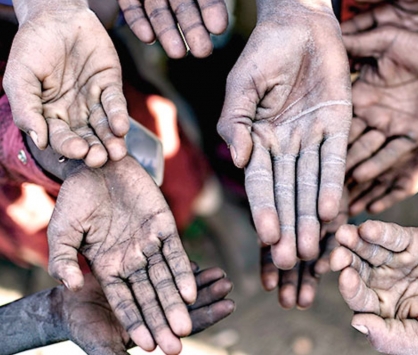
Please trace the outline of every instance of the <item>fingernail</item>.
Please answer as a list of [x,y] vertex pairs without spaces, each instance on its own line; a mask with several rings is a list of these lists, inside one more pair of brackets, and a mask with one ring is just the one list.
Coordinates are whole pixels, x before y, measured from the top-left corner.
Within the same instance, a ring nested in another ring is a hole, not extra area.
[[38,147],[38,137],[36,132],[34,131],[30,131],[29,134],[31,138],[37,147]]
[[368,335],[369,333],[369,332],[368,328],[363,325],[352,325],[353,327],[363,334]]
[[70,289],[69,283],[65,280],[61,280],[64,285],[67,289]]

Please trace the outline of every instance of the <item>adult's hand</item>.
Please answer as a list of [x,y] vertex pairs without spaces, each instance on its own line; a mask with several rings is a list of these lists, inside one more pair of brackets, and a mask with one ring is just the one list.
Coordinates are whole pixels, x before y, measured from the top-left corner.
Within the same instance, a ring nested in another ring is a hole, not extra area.
[[335,236],[342,246],[336,249],[331,255],[331,266],[334,271],[341,271],[339,282],[340,292],[348,305],[355,313],[351,325],[367,336],[373,347],[380,352],[400,355],[415,354],[418,350],[417,336],[418,332],[418,296],[417,289],[418,283],[417,276],[418,260],[417,256],[418,248],[418,228],[407,228],[393,224],[376,221],[367,221],[359,227],[347,225],[340,228]]
[[18,127],[30,135],[39,149],[45,149],[48,143],[59,153],[71,159],[84,159],[87,165],[93,167],[103,166],[109,156],[111,160],[120,160],[127,154],[123,137],[129,129],[129,125],[126,101],[122,92],[122,81],[120,63],[115,49],[109,37],[97,18],[89,9],[86,0],[65,1],[27,0],[15,0],[14,4],[20,27],[12,46],[4,78],[4,87],[9,99],[14,119]]
[[328,222],[337,216],[343,187],[347,141],[351,118],[351,88],[348,65],[338,23],[333,14],[331,7],[324,2],[315,4],[294,0],[276,1],[258,0],[258,22],[243,52],[228,77],[225,102],[217,130],[230,147],[232,157],[236,167],[245,168],[245,183],[254,222],[261,241],[272,246],[272,257],[276,266],[282,269],[291,269],[299,258],[309,260],[317,258],[319,254],[320,221]]
[[[399,6],[406,1],[390,5],[386,3],[343,24],[342,28],[347,34],[343,36],[344,42],[350,55],[361,64],[360,76],[353,86],[353,102],[355,115],[349,141],[350,145],[347,157],[347,169],[350,176],[360,183],[371,181],[396,164],[418,146],[417,116],[418,112],[418,64],[412,59],[418,51],[417,39],[418,15],[404,10]],[[372,19],[378,27],[370,29]],[[373,63],[369,58],[374,58]]]
[[266,291],[271,291],[277,288],[279,304],[285,309],[291,309],[296,307],[302,310],[310,308],[314,302],[321,277],[331,271],[330,266],[330,254],[338,244],[335,239],[335,234],[339,227],[348,222],[348,192],[345,188],[341,202],[339,215],[330,223],[321,225],[321,230],[320,255],[317,260],[307,262],[301,261],[291,270],[278,270],[272,261],[270,248],[266,245],[261,247],[261,256],[260,260],[261,280],[263,287]]
[[228,23],[228,15],[225,0],[118,0],[120,7],[124,14],[127,23],[138,38],[145,43],[151,43],[158,39],[169,57],[178,58],[185,56],[187,52],[186,45],[190,48],[191,53],[196,57],[206,57],[212,53],[213,46],[211,41],[210,34],[218,35],[222,33],[226,30]]
[[192,304],[196,299],[196,285],[190,265],[177,232],[174,219],[161,193],[150,177],[132,157],[126,157],[118,162],[109,162],[100,169],[90,169],[83,166],[74,169],[62,185],[48,229],[50,256],[49,268],[51,275],[60,280],[71,290],[82,289],[83,278],[77,262],[77,250],[81,251],[88,261],[94,274],[98,280],[109,303],[116,316],[133,341],[144,350],[152,350],[155,345],[154,340],[166,354],[176,354],[182,349],[178,336],[187,336],[191,331],[192,325],[185,303]]

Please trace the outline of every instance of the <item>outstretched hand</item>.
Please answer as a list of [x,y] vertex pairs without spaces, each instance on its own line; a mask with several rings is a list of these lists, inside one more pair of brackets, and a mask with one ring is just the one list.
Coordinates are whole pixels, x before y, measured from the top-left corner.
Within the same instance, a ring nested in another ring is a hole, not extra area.
[[418,51],[417,39],[418,16],[416,11],[412,12],[402,7],[415,5],[418,10],[418,2],[399,1],[389,4],[384,4],[356,17],[342,25],[344,43],[351,57],[361,65],[360,76],[353,86],[353,102],[355,115],[349,141],[350,145],[347,156],[347,169],[349,173],[357,182],[362,183],[373,180],[418,147],[418,131],[417,127],[418,101],[418,65],[414,59]]
[[[29,134],[38,148],[45,149],[49,142],[54,150],[66,157],[73,159],[84,159],[86,164],[91,167],[100,167],[109,159],[116,161],[122,159],[126,154],[126,146],[123,138],[129,129],[129,125],[126,101],[123,95],[121,70],[118,56],[110,38],[96,16],[89,10],[85,0],[52,2],[22,2],[15,6],[20,26],[12,46],[4,78],[4,88],[9,99],[14,119],[18,127]],[[21,9],[31,4],[34,8]]]
[[145,43],[151,43],[158,39],[169,57],[176,58],[180,58],[186,55],[187,51],[186,44],[190,49],[191,53],[196,57],[206,57],[212,53],[213,46],[211,41],[210,34],[218,35],[222,33],[226,30],[228,23],[228,15],[225,0],[118,0],[121,9],[124,14],[127,23],[138,38]]
[[[65,289],[63,291],[63,322],[66,326],[68,338],[81,347],[88,355],[101,355],[105,354],[114,355],[128,354],[126,350],[134,346],[128,334],[115,317],[100,286],[92,275],[87,275],[84,287],[79,292],[73,293]],[[225,276],[224,272],[218,268],[214,268],[198,271],[194,264],[196,282],[198,287],[197,302],[187,307],[193,326],[192,334],[202,331],[223,319],[234,311],[234,302],[225,298],[232,289],[232,283]]]
[[418,232],[417,228],[407,228],[393,224],[376,221],[367,221],[358,227],[350,225],[342,226],[335,236],[342,246],[336,249],[331,255],[331,266],[334,271],[341,271],[339,282],[340,292],[348,305],[355,313],[351,325],[367,336],[372,345],[379,351],[390,354],[404,355],[417,353],[418,315]]
[[351,87],[346,52],[342,43],[339,25],[329,7],[312,8],[295,0],[286,0],[278,2],[265,2],[265,7],[260,8],[258,22],[241,56],[229,75],[227,82],[225,102],[217,130],[230,147],[232,157],[236,167],[245,168],[245,184],[255,226],[262,242],[271,246],[272,258],[278,268],[291,269],[299,259],[312,260],[319,256],[320,221],[329,222],[337,216],[343,187],[347,142],[351,119]]
[[118,162],[108,162],[102,169],[91,169],[81,166],[66,178],[61,188],[53,215],[48,228],[48,236],[50,251],[49,269],[52,276],[59,280],[72,290],[82,289],[83,277],[77,261],[78,249],[86,257],[94,274],[98,280],[109,303],[116,316],[133,341],[144,350],[152,350],[156,342],[166,354],[176,354],[182,349],[178,337],[188,335],[193,328],[185,303],[192,304],[196,299],[196,286],[190,264],[178,236],[174,219],[160,191],[151,178],[133,158],[126,157]]

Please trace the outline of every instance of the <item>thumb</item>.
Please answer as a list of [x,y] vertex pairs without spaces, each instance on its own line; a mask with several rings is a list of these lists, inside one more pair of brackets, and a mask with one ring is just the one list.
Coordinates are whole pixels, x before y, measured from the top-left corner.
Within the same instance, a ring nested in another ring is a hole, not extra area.
[[418,335],[418,321],[411,319],[398,320],[396,319],[385,319],[373,314],[356,314],[353,318],[351,324],[355,328],[367,336],[369,341],[374,348],[380,352],[392,354],[410,354],[415,353],[418,346],[417,333]]
[[251,130],[256,111],[258,100],[257,91],[253,83],[249,83],[246,76],[244,80],[242,73],[241,76],[234,68],[229,75],[227,82],[225,99],[220,119],[217,125],[217,129],[219,134],[225,141],[228,144],[234,164],[239,168],[243,168],[247,165],[250,158],[253,146],[251,135]]
[[48,270],[50,275],[57,280],[62,281],[67,288],[72,291],[76,291],[82,288],[84,284],[84,278],[79,266],[77,256],[82,239],[82,234],[76,230],[65,219],[60,216],[66,216],[66,214],[57,212],[57,207],[53,214],[48,227],[49,263]]
[[348,35],[343,35],[343,42],[349,54],[354,57],[378,57],[385,51],[395,43],[399,31],[396,27],[384,26],[369,31]]
[[3,82],[4,89],[8,98],[15,123],[18,128],[30,135],[35,145],[42,150],[46,148],[48,144],[48,130],[46,122],[42,114],[41,88],[41,84],[37,77],[23,68],[20,68],[16,61],[10,61],[7,66],[4,77]]

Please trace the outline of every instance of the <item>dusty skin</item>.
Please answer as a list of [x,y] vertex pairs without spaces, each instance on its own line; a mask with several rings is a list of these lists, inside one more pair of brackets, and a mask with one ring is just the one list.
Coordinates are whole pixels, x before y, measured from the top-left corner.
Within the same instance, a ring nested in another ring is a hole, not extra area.
[[396,1],[383,4],[342,24],[344,43],[351,57],[357,62],[356,67],[361,68],[359,79],[353,84],[353,102],[355,115],[349,140],[349,148],[347,158],[347,169],[350,175],[361,184],[376,178],[388,169],[391,168],[411,152],[418,147],[418,131],[417,127],[418,101],[418,66],[415,60],[418,50],[418,33],[418,2]]
[[350,191],[350,215],[356,215],[366,210],[371,213],[380,213],[401,201],[418,193],[418,151],[414,150],[405,157],[394,166],[380,175],[374,180],[360,184],[354,184]]
[[217,130],[230,147],[232,157],[236,167],[245,168],[245,184],[255,226],[262,242],[271,246],[272,260],[279,269],[292,269],[299,258],[305,260],[313,260],[319,256],[320,220],[328,222],[337,216],[343,188],[347,142],[351,119],[351,87],[346,53],[342,43],[339,26],[329,6],[309,7],[293,0],[275,2],[258,0],[258,22],[243,52],[228,77],[224,106]]
[[[0,355],[8,355],[69,339],[82,348],[89,355],[115,355],[128,354],[126,350],[134,346],[128,334],[116,319],[98,283],[92,275],[88,274],[85,279],[86,283],[83,289],[75,294],[61,286],[29,296],[7,305],[0,307],[0,328],[2,332],[2,346],[0,350]],[[232,289],[232,284],[225,276],[223,270],[216,268],[199,271],[196,265],[192,263],[198,288],[198,294],[196,303],[188,307],[193,326],[192,333],[196,333],[205,329],[218,322],[233,312],[234,308],[234,302],[225,298]],[[24,324],[15,320],[20,318],[25,320]]]
[[191,332],[192,326],[185,303],[193,303],[196,298],[196,285],[190,265],[177,232],[174,219],[160,191],[151,178],[133,158],[126,157],[118,162],[109,162],[100,169],[90,169],[83,165],[76,168],[66,178],[61,188],[53,215],[48,227],[48,239],[50,250],[49,272],[58,280],[62,280],[69,289],[74,290],[82,289],[83,278],[77,262],[77,254],[78,250],[86,257],[113,311],[134,342],[145,350],[153,349],[156,342],[166,354],[177,354],[182,347],[178,336],[186,336]]
[[365,334],[373,347],[378,351],[390,354],[405,355],[410,355],[418,353],[418,279],[418,229],[402,227],[397,225],[375,221],[367,221],[358,227],[350,225],[342,226],[336,234],[336,239],[341,245],[331,255],[331,268],[335,271],[341,271],[339,282],[340,291],[348,306],[356,313],[352,320],[352,326]]
[[121,159],[127,154],[123,137],[129,129],[129,123],[126,102],[122,92],[122,81],[120,63],[115,49],[104,28],[94,14],[89,10],[86,2],[81,0],[73,1],[32,1],[16,0],[14,4],[20,27],[12,46],[4,78],[4,87],[9,99],[15,122],[19,128],[28,133],[40,149],[45,149],[48,143],[59,153],[71,159],[83,159],[88,166],[95,167],[102,166],[108,158],[116,161]]
[[187,52],[186,46],[181,35],[184,34],[184,39],[193,55],[201,58],[206,57],[212,53],[213,47],[210,34],[218,35],[222,33],[226,30],[228,23],[228,15],[226,6],[224,0],[132,0],[118,0],[120,7],[124,14],[127,23],[138,38],[145,43],[152,43],[158,39],[168,56],[174,58],[180,58],[185,56]]
[[345,189],[341,202],[339,215],[331,223],[322,225],[321,230],[320,255],[317,260],[307,262],[301,261],[291,270],[278,270],[272,260],[270,247],[266,245],[262,246],[260,250],[260,262],[261,280],[263,287],[266,291],[278,290],[278,301],[282,308],[287,309],[291,309],[295,307],[302,310],[308,309],[313,305],[321,277],[325,274],[331,271],[330,266],[330,253],[338,244],[335,239],[335,233],[339,227],[348,222],[348,191]]

